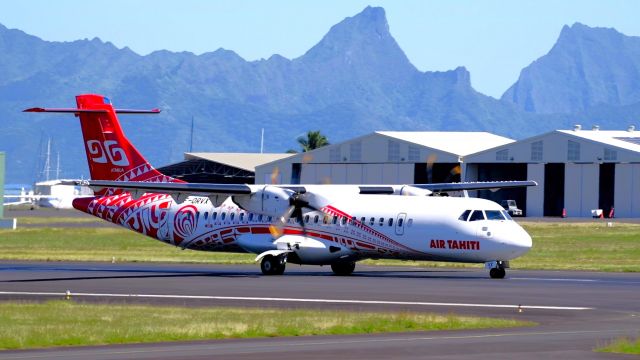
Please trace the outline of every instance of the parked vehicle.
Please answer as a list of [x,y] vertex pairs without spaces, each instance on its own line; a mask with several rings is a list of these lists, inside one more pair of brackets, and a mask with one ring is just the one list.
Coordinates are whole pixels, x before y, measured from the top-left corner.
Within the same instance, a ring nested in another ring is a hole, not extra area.
[[501,205],[504,209],[508,211],[508,213],[512,216],[521,216],[523,215],[523,211],[517,207],[516,201],[514,200],[502,200]]

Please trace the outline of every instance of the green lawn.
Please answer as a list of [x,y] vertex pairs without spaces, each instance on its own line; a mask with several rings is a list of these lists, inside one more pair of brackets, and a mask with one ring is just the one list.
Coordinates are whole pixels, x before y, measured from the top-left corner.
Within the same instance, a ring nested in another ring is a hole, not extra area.
[[18,349],[47,347],[193,340],[261,337],[320,335],[365,334],[371,333],[513,327],[536,325],[532,323],[506,319],[495,319],[463,316],[402,312],[391,312],[377,313],[346,311],[301,309],[297,310],[283,309],[233,308],[220,307],[202,308],[132,305],[75,303],[61,300],[43,303],[17,302],[0,302],[0,349]]
[[[15,231],[7,230],[0,230],[0,259],[12,260],[86,261],[128,261],[185,262],[196,262],[225,264],[232,263],[253,263],[254,254],[235,254],[182,250],[121,228],[83,228],[79,227],[51,228],[20,228]],[[552,223],[523,222],[523,225],[533,237],[533,249],[526,255],[511,262],[512,268],[527,269],[579,270],[639,272],[640,266],[640,225],[615,223],[610,228],[603,222],[575,223],[558,222]],[[482,265],[404,261],[368,260],[364,264],[425,266],[432,267],[478,267]],[[52,218],[51,223],[67,222],[63,218]],[[42,224],[43,219],[38,219],[35,223]],[[79,221],[77,217],[68,222]],[[81,221],[93,221],[89,218]]]
[[615,341],[609,345],[598,349],[595,351],[603,352],[618,353],[629,354],[633,354],[640,355],[640,337],[635,340],[624,338],[623,339],[619,339]]

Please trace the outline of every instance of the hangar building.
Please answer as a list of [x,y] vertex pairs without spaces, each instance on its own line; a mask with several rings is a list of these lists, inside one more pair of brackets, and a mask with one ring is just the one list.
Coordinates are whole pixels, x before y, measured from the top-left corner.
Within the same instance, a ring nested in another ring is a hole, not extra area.
[[485,132],[412,132],[379,131],[340,143],[330,145],[311,151],[297,154],[265,164],[256,166],[256,183],[320,184],[324,183],[345,184],[399,184],[449,182],[460,181],[460,166],[462,158],[470,154],[498,146],[513,143],[514,140]]
[[602,209],[606,218],[615,207],[615,217],[640,217],[640,134],[632,126],[626,131],[604,131],[595,126],[590,130],[584,130],[577,124],[573,130],[557,130],[469,155],[464,158],[465,166],[465,181],[502,180],[521,180],[528,179],[537,181],[539,186],[525,189],[503,190],[494,193],[482,192],[479,196],[498,201],[506,198],[515,199],[527,216],[560,216],[565,208],[568,217],[590,217],[592,209]]
[[256,166],[285,158],[291,156],[291,154],[253,153],[184,153],[184,161],[178,163],[167,165],[157,169],[162,173],[188,182],[205,183],[229,183],[254,184],[255,170]]

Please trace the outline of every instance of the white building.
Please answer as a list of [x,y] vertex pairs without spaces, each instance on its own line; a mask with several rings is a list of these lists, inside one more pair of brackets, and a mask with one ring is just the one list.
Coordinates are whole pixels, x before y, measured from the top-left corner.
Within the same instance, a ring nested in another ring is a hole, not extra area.
[[403,184],[459,181],[461,159],[467,155],[498,146],[514,142],[514,140],[485,132],[411,132],[379,131],[367,135],[282,159],[265,164],[256,166],[256,183],[313,184],[331,183],[338,184]]
[[516,199],[520,207],[526,209],[526,216],[560,216],[564,209],[568,217],[590,217],[592,209],[602,209],[606,218],[610,214],[611,208],[615,208],[615,217],[640,217],[640,132],[635,132],[633,126],[627,131],[604,131],[595,127],[591,130],[584,130],[577,126],[574,130],[558,130],[479,152],[465,157],[466,181],[499,180],[519,180],[528,179],[537,181],[540,186],[509,191],[502,191],[492,194],[486,192],[480,196],[500,200],[508,197]]

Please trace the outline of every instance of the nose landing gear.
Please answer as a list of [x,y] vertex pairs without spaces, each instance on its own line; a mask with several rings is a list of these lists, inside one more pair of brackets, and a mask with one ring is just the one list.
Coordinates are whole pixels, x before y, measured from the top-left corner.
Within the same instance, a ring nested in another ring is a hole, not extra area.
[[494,279],[501,279],[505,277],[506,273],[505,269],[503,268],[492,268],[489,273],[491,278]]
[[490,269],[489,274],[492,279],[502,279],[505,277],[506,273],[506,268],[509,268],[509,262],[507,261],[493,261],[485,264],[485,268],[486,268]]

